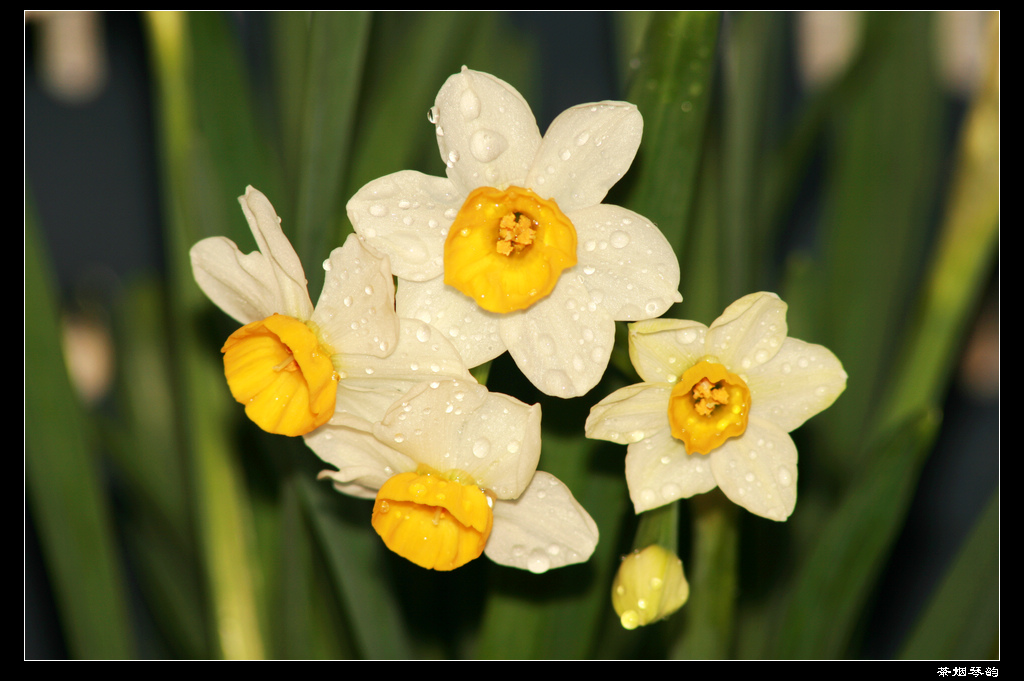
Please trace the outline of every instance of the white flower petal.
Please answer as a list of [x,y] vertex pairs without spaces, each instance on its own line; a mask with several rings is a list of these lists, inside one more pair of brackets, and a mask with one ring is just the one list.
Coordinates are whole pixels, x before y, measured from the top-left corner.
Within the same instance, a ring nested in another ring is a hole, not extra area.
[[638,150],[643,130],[643,118],[635,106],[629,103],[606,101],[575,106],[562,112],[549,126],[526,179],[526,185],[542,196],[553,198],[564,213],[600,204],[611,187],[619,181],[629,168]]
[[418,386],[392,407],[374,429],[376,437],[418,462],[428,465],[442,473],[457,469],[469,473],[477,484],[492,491],[500,499],[516,498],[524,491],[536,469],[540,454],[540,405],[530,406],[505,395],[488,392],[484,386],[468,381],[440,381]]
[[269,201],[261,192],[249,186],[245,195],[238,199],[260,251],[243,255],[233,242],[223,236],[202,240],[190,249],[194,276],[199,286],[215,304],[244,325],[278,313],[302,320],[309,320],[313,309],[306,287],[307,283],[300,260],[281,229],[280,220]]
[[258,252],[243,254],[232,241],[224,237],[212,237],[203,240],[193,246],[190,252],[194,278],[201,289],[214,304],[243,325],[266,318],[278,310],[281,304],[276,278],[268,261]]
[[387,479],[399,473],[416,470],[416,463],[401,453],[379,442],[373,435],[362,428],[358,420],[341,414],[304,437],[306,443],[322,460],[338,469],[321,471],[319,479],[329,478],[334,481],[335,487],[344,493],[363,498],[372,498]]
[[704,325],[694,321],[659,318],[637,322],[629,325],[630,342],[629,347],[631,361],[644,382],[666,382],[674,383],[688,369],[698,362],[706,353],[705,342],[707,329]]
[[309,320],[313,309],[307,290],[307,283],[301,263],[296,252],[281,229],[280,220],[267,197],[249,185],[243,197],[238,198],[260,251],[270,264],[278,283],[278,293],[281,307],[275,311],[303,320]]
[[670,245],[662,233],[650,222],[636,213],[614,205],[602,204],[576,211],[569,216],[577,230],[579,241],[577,250],[578,264],[573,270],[585,285],[592,296],[618,321],[632,321],[655,318],[665,313],[672,304],[683,300],[678,290],[680,275],[679,264]]
[[466,192],[481,186],[503,187],[521,182],[532,164],[542,140],[534,116],[527,102],[511,85],[489,74],[463,68],[461,72],[448,78],[437,95],[434,115],[439,149],[442,160],[446,163],[448,177]]
[[583,395],[599,382],[608,364],[615,334],[614,320],[603,308],[589,305],[589,295],[584,287],[569,276],[563,276],[553,293],[521,313],[508,315],[501,319],[499,330],[503,342],[523,374],[537,387],[547,394],[565,398]]
[[379,258],[367,250],[356,235],[349,235],[344,245],[331,253],[323,290],[311,319],[319,329],[323,339],[333,347],[335,352],[343,355],[353,353],[386,356],[392,352],[397,342],[399,320],[394,310],[394,285],[387,259]]
[[838,359],[827,348],[788,337],[778,354],[768,362],[750,371],[747,381],[753,397],[750,415],[768,419],[787,432],[791,432],[811,417],[829,407],[845,389],[847,375]]
[[498,333],[501,316],[481,309],[473,300],[451,287],[445,285],[442,277],[425,282],[401,281],[397,294],[397,311],[400,317],[415,319],[431,325],[438,329],[446,339],[455,346],[468,368],[476,367],[502,354],[506,348]]
[[787,336],[786,305],[775,293],[761,292],[745,296],[730,305],[710,327],[706,343],[708,354],[718,358],[730,371],[742,375],[776,356]]
[[667,407],[672,388],[670,383],[642,383],[618,389],[592,408],[585,425],[586,437],[624,444],[637,443],[655,432],[669,428],[668,412]]
[[449,179],[425,175],[415,171],[401,171],[373,181],[361,188],[347,203],[347,213],[358,234],[369,242],[375,250],[389,257],[393,273],[400,278],[416,281],[423,281],[443,274],[443,246],[449,228],[466,198],[465,193],[460,193]]
[[641,441],[628,445],[625,468],[627,481],[636,514],[664,505],[681,498],[687,498],[713,489],[717,483],[712,468],[712,463],[717,451],[710,456],[688,455],[682,442],[674,439],[667,428],[656,432]]
[[752,415],[743,436],[729,440],[710,455],[710,463],[719,487],[735,503],[755,514],[776,521],[786,520],[795,508],[797,492],[797,449],[787,433],[770,421],[756,418]]
[[335,411],[358,415],[370,424],[379,421],[392,404],[420,383],[450,379],[474,381],[454,347],[443,338],[438,330],[415,320],[402,319],[397,342],[387,357],[353,354],[335,355],[335,364],[341,373]]
[[515,501],[496,501],[494,508],[494,525],[485,550],[486,555],[496,563],[540,573],[555,568],[586,561],[592,555],[600,536],[595,522],[575,499],[567,487],[552,475],[538,470],[524,493]]

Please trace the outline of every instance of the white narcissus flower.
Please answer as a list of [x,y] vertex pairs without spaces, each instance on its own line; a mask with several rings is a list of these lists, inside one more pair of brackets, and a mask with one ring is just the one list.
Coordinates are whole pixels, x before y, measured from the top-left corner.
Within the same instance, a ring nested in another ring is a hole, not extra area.
[[644,382],[616,391],[593,407],[585,426],[587,437],[627,444],[626,475],[632,501],[637,513],[719,487],[731,500],[758,515],[778,521],[786,520],[794,509],[797,492],[797,450],[788,433],[833,403],[845,388],[847,376],[838,359],[826,348],[787,337],[786,304],[771,292],[747,295],[729,306],[709,328],[697,322],[671,319],[651,320],[630,325],[629,344],[631,361]]
[[246,414],[265,431],[293,436],[306,434],[332,419],[336,411],[375,422],[387,407],[417,382],[439,377],[471,378],[453,347],[435,330],[419,321],[399,319],[394,309],[394,286],[388,263],[366,249],[354,234],[330,254],[324,287],[315,309],[311,303],[301,262],[281,228],[280,221],[267,197],[250,186],[239,200],[260,251],[244,254],[226,237],[212,237],[199,242],[190,250],[195,280],[209,298],[242,325],[224,344],[225,375],[234,398],[246,406]]
[[544,393],[567,398],[584,394],[598,382],[607,366],[614,341],[614,322],[655,318],[678,300],[679,265],[667,240],[651,222],[630,210],[600,202],[631,165],[641,140],[643,121],[638,109],[630,103],[607,101],[572,107],[555,119],[542,139],[529,105],[516,90],[499,78],[464,68],[444,83],[430,112],[447,179],[405,170],[368,183],[348,202],[348,216],[369,246],[389,256],[398,283],[398,314],[431,323],[455,344],[469,368],[484,363],[508,350],[523,373]]
[[380,422],[367,429],[356,423],[332,422],[308,436],[307,443],[321,458],[339,470],[324,470],[319,477],[332,479],[339,492],[375,500],[371,523],[389,548],[425,569],[452,570],[486,553],[494,562],[538,573],[589,559],[598,541],[598,527],[564,484],[550,474],[536,471],[541,449],[540,405],[530,406],[469,381],[435,381],[418,385],[389,409]]

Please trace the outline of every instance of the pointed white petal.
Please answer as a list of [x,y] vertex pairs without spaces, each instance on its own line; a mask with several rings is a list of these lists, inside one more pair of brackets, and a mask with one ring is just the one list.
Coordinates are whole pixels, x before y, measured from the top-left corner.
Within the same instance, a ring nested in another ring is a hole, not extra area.
[[339,491],[355,496],[372,498],[387,479],[399,473],[416,470],[416,462],[378,441],[356,418],[340,415],[304,437],[306,444],[324,461],[338,469],[321,471],[319,479],[330,478]]
[[524,98],[509,84],[489,74],[463,68],[461,72],[448,78],[438,94],[433,112],[440,154],[447,167],[447,176],[460,187],[464,196],[473,189],[482,186],[503,187],[511,183],[521,186],[539,148],[541,137],[531,110]]
[[632,364],[645,382],[676,382],[683,373],[695,364],[706,354],[705,341],[707,329],[704,325],[694,321],[659,318],[637,322],[629,325],[629,351]]
[[766,362],[777,354],[787,336],[786,305],[775,293],[760,292],[745,296],[730,305],[710,327],[707,339],[708,354],[715,356],[731,371],[741,375]]
[[614,341],[615,328],[613,319],[603,308],[593,303],[585,288],[570,275],[563,275],[552,294],[522,312],[506,315],[501,319],[499,330],[502,340],[519,368],[534,385],[547,394],[565,398],[583,395],[598,383],[607,366]]
[[243,325],[263,319],[282,309],[276,278],[269,263],[259,252],[243,254],[232,241],[224,237],[212,237],[203,240],[193,246],[190,252],[194,278],[207,297],[225,312]]
[[797,492],[797,450],[789,435],[770,421],[758,419],[751,415],[746,430],[742,437],[730,439],[709,455],[715,479],[722,490],[732,501],[753,513],[772,520],[782,521],[787,519],[795,507]]
[[547,131],[526,179],[526,185],[542,196],[553,198],[564,213],[600,204],[609,190],[628,170],[638,150],[643,130],[643,118],[634,105],[623,102],[604,101],[576,106],[566,110],[553,121]]
[[585,425],[586,437],[606,440],[622,444],[628,444],[638,442],[655,432],[669,428],[668,411],[668,403],[672,388],[670,383],[642,383],[617,390],[593,407]]
[[274,311],[303,320],[309,320],[313,310],[307,289],[307,283],[301,263],[293,247],[281,229],[281,221],[267,197],[249,185],[244,196],[238,199],[260,251],[270,264],[278,286],[278,294],[280,308]]
[[385,357],[393,351],[397,342],[399,321],[394,308],[394,285],[387,259],[379,258],[367,250],[356,235],[349,235],[344,245],[334,250],[328,262],[330,268],[326,275],[324,286],[312,319],[319,329],[323,339],[333,347],[336,353],[345,354],[357,353]]
[[423,281],[443,274],[443,246],[449,228],[466,198],[466,193],[459,191],[448,178],[433,177],[414,171],[401,171],[373,181],[361,188],[347,203],[347,213],[357,233],[376,251],[389,257],[393,273],[400,278],[415,281]]
[[457,469],[468,473],[478,485],[495,493],[499,499],[514,498],[520,495],[533,476],[540,456],[540,405],[529,406],[506,395],[488,392],[486,388],[474,382],[462,381],[441,381],[418,385],[394,405],[374,428],[376,437],[418,462],[428,465],[443,473]]
[[657,317],[665,313],[672,304],[683,300],[678,290],[680,276],[679,263],[671,247],[660,230],[643,217],[631,211],[614,205],[602,204],[572,212],[569,216],[577,230],[578,238],[577,256],[578,264],[572,271],[616,321],[633,321]]
[[750,371],[747,380],[752,396],[751,414],[771,421],[787,432],[791,432],[809,418],[829,407],[845,389],[847,376],[841,364],[834,354],[825,347],[791,338],[787,338],[780,351],[768,362]]
[[641,441],[628,445],[625,465],[627,482],[636,513],[640,513],[680,499],[709,491],[716,486],[716,479],[712,471],[711,457],[700,455],[688,455],[682,442],[673,438],[668,428],[653,433]]
[[335,366],[341,373],[335,411],[355,414],[372,423],[379,421],[391,405],[417,385],[424,382],[454,379],[475,382],[452,344],[446,341],[436,329],[416,320],[402,319],[397,343],[388,357],[376,357],[372,355],[344,354],[335,356]]
[[484,553],[496,563],[540,573],[555,568],[588,560],[597,545],[599,533],[595,522],[575,499],[567,487],[551,474],[538,471],[524,493],[516,501],[496,501],[494,508],[494,525]]
[[499,335],[499,323],[502,317],[482,309],[471,299],[453,288],[445,285],[442,276],[426,282],[401,281],[397,293],[397,310],[400,317],[416,319],[435,327],[454,345],[468,368],[476,367],[502,354],[506,348]]

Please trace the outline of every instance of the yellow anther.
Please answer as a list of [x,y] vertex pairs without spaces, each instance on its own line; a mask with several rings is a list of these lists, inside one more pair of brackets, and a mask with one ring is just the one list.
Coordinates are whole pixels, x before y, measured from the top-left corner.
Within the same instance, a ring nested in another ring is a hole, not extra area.
[[577,241],[575,228],[553,200],[543,199],[529,189],[510,187],[505,190],[481,187],[472,191],[450,227],[444,250],[444,282],[472,298],[484,310],[501,313],[524,309],[551,293],[563,271],[575,265]]
[[276,314],[265,319],[248,324],[231,335],[223,346],[225,374],[232,395],[243,405],[249,418],[265,431],[292,436],[305,434],[324,424],[334,414],[338,380],[331,358],[334,350],[321,342],[309,326],[292,317]]
[[747,425],[751,399],[749,388],[739,376],[728,371],[724,366],[706,357],[685,371],[673,388],[669,401],[668,413],[672,436],[683,442],[689,454],[708,454],[729,439],[744,434]]
[[[372,514],[372,525],[390,550],[425,568],[446,571],[455,569],[480,556],[484,549],[493,524],[493,513],[487,496],[463,471],[451,471],[447,476],[422,465],[417,471],[399,474],[389,478],[379,490]],[[456,480],[471,480],[467,484]]]
[[499,225],[499,237],[496,247],[497,252],[507,256],[513,253],[520,253],[533,243],[536,233],[532,219],[525,215],[510,212],[501,218]]

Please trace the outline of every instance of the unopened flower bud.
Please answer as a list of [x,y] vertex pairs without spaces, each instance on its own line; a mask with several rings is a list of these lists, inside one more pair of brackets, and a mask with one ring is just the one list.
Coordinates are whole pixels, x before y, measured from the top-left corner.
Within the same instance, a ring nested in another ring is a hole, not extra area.
[[689,586],[684,574],[681,560],[677,556],[655,543],[642,550],[637,550],[624,557],[614,581],[612,591],[612,604],[624,628],[631,629],[657,621],[671,615],[686,603],[689,593]]

